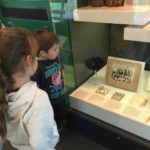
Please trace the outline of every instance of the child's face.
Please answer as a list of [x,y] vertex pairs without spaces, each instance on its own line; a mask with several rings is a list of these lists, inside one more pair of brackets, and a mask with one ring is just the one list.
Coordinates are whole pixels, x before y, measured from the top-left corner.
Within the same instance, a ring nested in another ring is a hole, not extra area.
[[52,48],[49,49],[47,53],[47,59],[53,60],[54,59],[59,55],[59,46],[56,42],[52,47]]

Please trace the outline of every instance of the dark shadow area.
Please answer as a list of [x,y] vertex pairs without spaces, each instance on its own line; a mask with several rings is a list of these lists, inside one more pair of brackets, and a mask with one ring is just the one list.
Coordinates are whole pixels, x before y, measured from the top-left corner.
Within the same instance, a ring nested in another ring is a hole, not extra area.
[[[60,142],[57,144],[56,149],[57,150],[107,150],[107,149],[93,141],[86,137],[77,133],[66,127],[64,127],[64,128],[60,135]],[[7,141],[4,146],[4,149],[2,150],[17,150],[13,148],[12,147],[9,143],[8,141]]]

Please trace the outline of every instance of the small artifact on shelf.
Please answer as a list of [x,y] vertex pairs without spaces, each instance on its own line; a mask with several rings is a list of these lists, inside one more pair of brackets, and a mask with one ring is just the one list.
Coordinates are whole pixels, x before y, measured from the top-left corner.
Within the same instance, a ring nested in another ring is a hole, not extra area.
[[94,57],[91,57],[85,60],[85,65],[89,70],[93,70],[94,72],[99,70],[106,64],[103,58],[102,58],[98,56]]
[[124,0],[106,0],[106,6],[113,7],[119,6],[123,6],[124,4]]
[[96,91],[97,94],[107,95],[108,93],[108,89],[103,86],[100,86]]
[[149,96],[136,94],[136,95],[133,96],[129,103],[130,105],[136,108],[142,108],[149,107],[150,103],[150,97]]
[[98,7],[106,5],[105,4],[105,0],[91,0],[91,5],[94,7]]
[[141,103],[140,107],[145,107],[148,103],[149,101],[150,100],[146,99]]
[[106,63],[105,63],[104,59],[98,56],[94,57],[91,57],[86,59],[85,62],[85,66],[90,70],[94,71],[94,76],[88,80],[92,83],[90,84],[99,84],[101,81],[100,77],[97,75],[97,71],[101,69]]
[[112,96],[111,98],[117,101],[121,101],[121,100],[125,95],[125,94],[117,92],[115,92]]

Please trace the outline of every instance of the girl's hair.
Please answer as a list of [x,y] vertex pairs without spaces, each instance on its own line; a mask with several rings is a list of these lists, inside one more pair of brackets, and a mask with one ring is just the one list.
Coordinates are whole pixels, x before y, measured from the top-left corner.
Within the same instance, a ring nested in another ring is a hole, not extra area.
[[8,104],[6,98],[6,92],[8,88],[12,88],[11,87],[14,82],[12,78],[12,75],[17,72],[22,71],[22,72],[25,71],[25,65],[24,58],[30,54],[34,62],[36,55],[36,50],[38,49],[36,41],[32,34],[26,30],[21,28],[17,28],[11,27],[13,28],[4,28],[0,30],[0,136],[5,137],[7,132],[6,125],[6,115]]
[[42,50],[46,52],[48,52],[49,49],[53,47],[52,46],[55,44],[58,44],[59,42],[59,38],[54,33],[50,32],[49,31],[45,29],[46,30],[42,29],[44,30],[39,30],[35,31],[35,34],[34,34],[39,46],[38,54],[38,56],[41,50]]

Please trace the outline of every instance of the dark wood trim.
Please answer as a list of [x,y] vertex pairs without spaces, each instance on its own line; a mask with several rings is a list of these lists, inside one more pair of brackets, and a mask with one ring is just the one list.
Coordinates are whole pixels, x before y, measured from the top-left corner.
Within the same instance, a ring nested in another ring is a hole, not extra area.
[[78,111],[73,109],[70,109],[68,113],[67,122],[68,127],[75,131],[76,131],[86,136],[110,149],[115,150],[127,150],[131,149],[142,150],[150,150],[150,141],[148,141],[142,138],[128,132],[119,128],[102,121],[94,118]]

